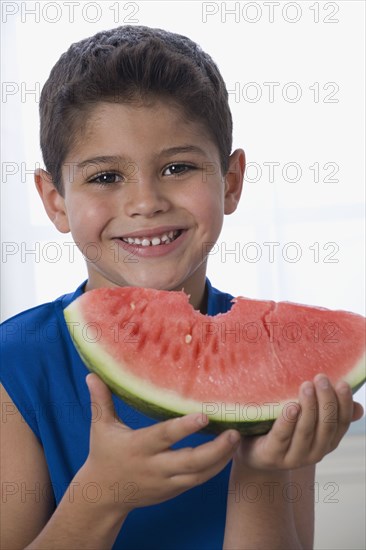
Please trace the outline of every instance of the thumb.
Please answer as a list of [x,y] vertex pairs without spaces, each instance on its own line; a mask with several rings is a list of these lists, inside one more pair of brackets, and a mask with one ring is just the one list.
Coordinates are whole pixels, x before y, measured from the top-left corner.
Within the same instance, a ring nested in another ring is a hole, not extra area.
[[103,424],[113,422],[115,422],[118,418],[114,405],[111,392],[105,383],[101,379],[99,376],[94,373],[89,373],[86,377],[86,383],[89,390],[91,401],[91,406],[92,426],[97,421]]
[[361,403],[358,402],[354,402],[353,405],[353,411],[352,422],[355,421],[359,420],[363,417],[364,413],[364,409]]

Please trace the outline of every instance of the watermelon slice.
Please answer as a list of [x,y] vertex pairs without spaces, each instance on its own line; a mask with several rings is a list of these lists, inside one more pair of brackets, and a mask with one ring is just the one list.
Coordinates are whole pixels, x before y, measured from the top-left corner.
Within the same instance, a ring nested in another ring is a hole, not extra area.
[[296,402],[300,384],[306,380],[312,380],[317,373],[325,373],[333,383],[345,379],[355,392],[365,381],[365,319],[358,314],[312,307],[285,302],[261,301],[238,297],[229,312],[212,316],[203,315],[191,306],[185,293],[132,287],[118,288],[102,288],[89,291],[70,304],[64,312],[71,337],[87,367],[98,374],[115,393],[134,407],[154,418],[167,418],[195,412],[205,412],[210,418],[209,430],[218,431],[233,427],[245,434],[260,434],[268,432],[273,422],[289,403]]

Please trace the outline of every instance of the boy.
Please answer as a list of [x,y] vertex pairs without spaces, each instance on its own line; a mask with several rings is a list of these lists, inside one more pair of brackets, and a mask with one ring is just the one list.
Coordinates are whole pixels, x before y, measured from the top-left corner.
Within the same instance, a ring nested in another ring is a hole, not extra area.
[[[89,374],[72,345],[62,310],[81,293],[102,286],[142,286],[188,292],[193,307],[211,315],[230,309],[231,296],[214,289],[206,279],[207,247],[218,239],[224,215],[233,213],[241,196],[245,156],[241,148],[231,153],[232,125],[225,84],[213,60],[189,39],[157,29],[129,25],[104,32],[71,46],[53,69],[40,97],[41,145],[46,168],[35,173],[36,184],[47,213],[59,231],[71,233],[87,262],[88,278],[74,293],[15,316],[3,325],[4,358],[3,397],[8,414],[3,425],[2,477],[8,484],[3,500],[2,547],[38,549],[94,548],[175,549],[260,548],[311,548],[313,536],[313,488],[315,463],[337,446],[351,422],[362,415],[361,407],[354,403],[347,383],[333,389],[324,375],[303,384],[299,394],[300,406],[292,407],[292,419],[279,418],[268,436],[241,440],[237,432],[230,430],[216,438],[196,433],[208,422],[206,416],[194,414],[161,423],[153,422],[115,397],[95,374]],[[242,498],[243,488],[249,485],[259,490],[259,499]],[[284,489],[293,486],[301,489],[301,499],[283,497]],[[330,407],[337,412],[335,422],[324,422]]]

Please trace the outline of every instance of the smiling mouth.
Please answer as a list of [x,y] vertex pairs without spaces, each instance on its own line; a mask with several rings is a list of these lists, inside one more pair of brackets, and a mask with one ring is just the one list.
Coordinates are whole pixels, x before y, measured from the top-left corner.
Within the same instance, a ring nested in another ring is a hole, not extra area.
[[150,237],[138,237],[134,238],[132,237],[120,238],[124,243],[134,246],[138,246],[145,247],[165,245],[170,243],[175,240],[182,234],[183,230],[171,230],[173,231],[166,232],[159,235],[155,235]]

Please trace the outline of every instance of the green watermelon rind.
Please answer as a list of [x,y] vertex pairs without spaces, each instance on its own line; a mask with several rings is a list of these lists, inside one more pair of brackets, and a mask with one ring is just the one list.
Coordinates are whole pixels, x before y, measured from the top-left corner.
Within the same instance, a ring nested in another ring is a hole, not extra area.
[[[115,381],[113,376],[108,376],[108,369],[101,369],[97,361],[95,361],[74,339],[74,343],[77,348],[80,355],[88,369],[98,375],[114,393],[133,408],[150,417],[159,420],[165,420],[178,417],[195,412],[202,412],[202,403],[196,402],[196,407],[178,410],[172,408],[164,407],[152,401],[142,399],[137,395],[130,392]],[[208,415],[210,418],[210,424],[202,430],[208,433],[220,433],[228,429],[235,429],[239,431],[244,435],[259,435],[267,433],[273,424],[275,419],[263,419],[255,421],[225,421],[217,420],[212,416]],[[230,410],[230,404],[226,407]]]
[[[88,368],[99,376],[116,395],[133,408],[150,417],[157,420],[165,420],[179,417],[194,412],[202,412],[202,404],[197,402],[197,407],[190,409],[177,411],[157,404],[152,401],[147,401],[128,391],[102,370],[90,356],[85,354],[83,350],[78,347],[79,353]],[[210,423],[203,431],[210,433],[220,433],[228,429],[235,429],[239,431],[244,435],[259,435],[267,433],[270,429],[274,421],[270,419],[266,420],[245,422],[225,421],[216,420],[210,416]]]
[[[73,327],[69,332],[74,344],[87,368],[98,375],[114,393],[131,406],[150,417],[160,420],[164,420],[192,413],[205,412],[210,420],[209,424],[203,431],[210,433],[219,433],[228,429],[235,429],[244,435],[261,435],[268,432],[276,419],[290,403],[298,402],[297,397],[270,404],[276,406],[276,415],[262,415],[252,420],[235,419],[229,420],[222,420],[222,413],[210,413],[203,407],[204,403],[191,399],[182,397],[177,393],[165,388],[159,388],[148,381],[144,381],[129,372],[127,368],[117,361],[97,342],[86,342],[83,335],[83,328],[86,324],[77,302],[73,301],[64,311],[67,326]],[[364,383],[366,378],[365,371],[365,360],[366,354],[343,379],[349,383],[354,394]],[[235,404],[223,403],[228,411],[235,410]],[[123,387],[120,382],[122,372],[124,379]]]

